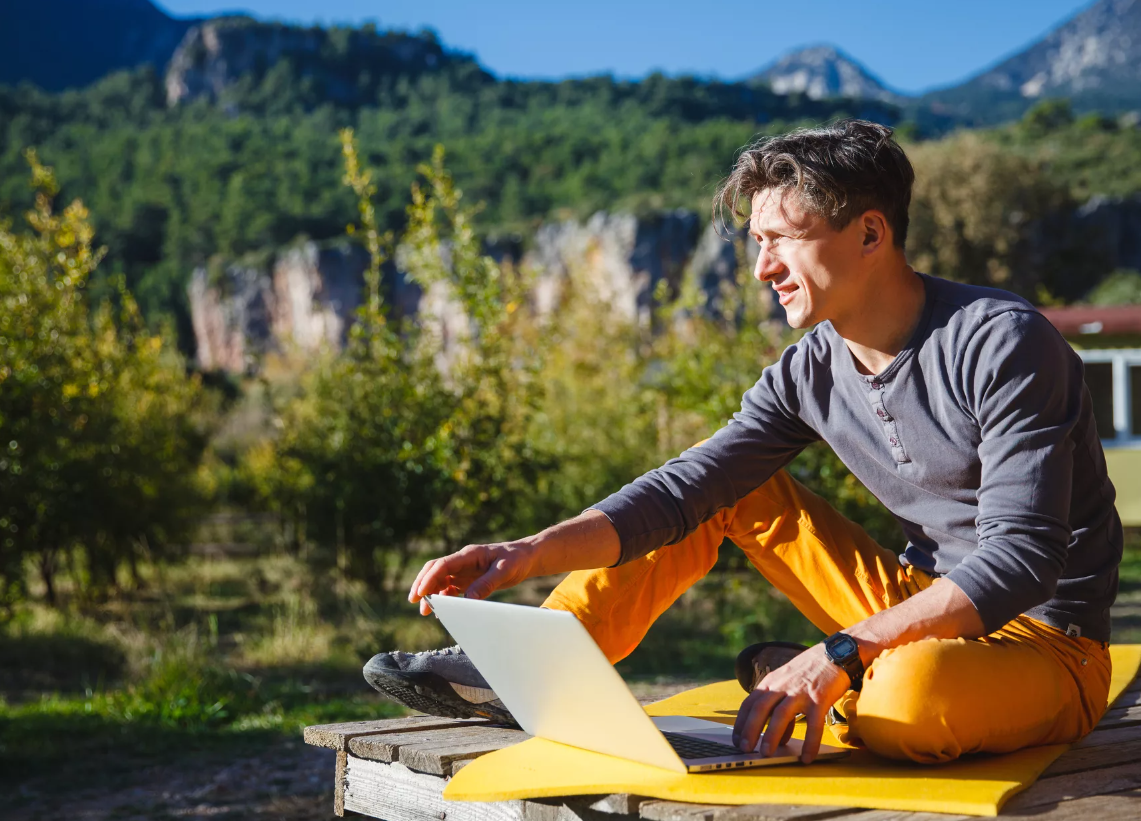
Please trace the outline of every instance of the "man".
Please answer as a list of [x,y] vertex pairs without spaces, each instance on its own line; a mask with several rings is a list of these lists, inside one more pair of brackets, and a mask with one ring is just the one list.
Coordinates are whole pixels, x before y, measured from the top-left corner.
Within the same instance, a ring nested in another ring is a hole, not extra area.
[[[1027,746],[1074,741],[1092,729],[1106,704],[1109,680],[1109,608],[1116,594],[1122,534],[1079,358],[1041,315],[1013,294],[930,278],[912,271],[904,254],[913,169],[887,127],[846,121],[761,141],[742,153],[716,199],[723,211],[748,201],[749,234],[761,245],[754,276],[774,288],[793,328],[815,327],[763,372],[731,421],[716,434],[567,522],[515,542],[472,546],[424,565],[410,591],[411,602],[437,592],[480,598],[538,575],[572,571],[544,604],[575,613],[613,663],[633,650],[657,616],[710,569],[726,536],[745,552],[754,565],[830,638],[766,673],[741,705],[734,732],[739,747],[767,753],[788,738],[798,713],[807,717],[803,761],[814,759],[830,707],[844,716],[840,737],[892,758],[941,763],[971,752],[1005,752]],[[380,654],[364,670],[371,683],[420,709],[447,714],[506,714],[461,650],[418,654]],[[782,470],[804,447],[822,438],[897,518],[910,542],[898,559]]]

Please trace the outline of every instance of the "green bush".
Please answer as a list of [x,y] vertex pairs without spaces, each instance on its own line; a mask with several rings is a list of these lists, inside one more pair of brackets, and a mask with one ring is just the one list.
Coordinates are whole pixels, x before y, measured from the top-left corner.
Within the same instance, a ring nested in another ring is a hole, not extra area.
[[92,312],[84,288],[103,253],[92,247],[93,230],[85,208],[77,200],[58,215],[51,208],[57,188],[53,173],[28,152],[38,193],[35,208],[27,216],[34,233],[14,233],[6,223],[0,223],[0,450],[0,613],[23,593],[25,562],[36,564],[49,601],[56,602],[56,576],[65,565],[83,592],[96,593],[116,585],[120,566],[134,568],[141,555],[162,557],[181,539],[202,501],[196,470],[207,439],[196,413],[202,394],[197,377],[188,377],[180,357],[157,335],[144,330],[132,296],[120,287],[117,310],[107,303]]

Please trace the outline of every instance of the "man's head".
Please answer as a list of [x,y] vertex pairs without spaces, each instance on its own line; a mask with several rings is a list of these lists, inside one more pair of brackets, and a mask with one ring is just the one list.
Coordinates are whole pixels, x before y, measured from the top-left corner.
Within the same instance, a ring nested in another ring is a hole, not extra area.
[[761,245],[755,274],[759,281],[769,281],[778,292],[791,325],[803,328],[826,319],[837,320],[846,311],[865,302],[869,289],[875,286],[871,273],[906,265],[903,255],[914,170],[901,148],[891,139],[892,129],[866,121],[846,120],[821,128],[798,130],[782,136],[762,139],[741,153],[729,177],[722,184],[714,200],[715,216],[723,222],[727,211],[749,221],[749,232]]

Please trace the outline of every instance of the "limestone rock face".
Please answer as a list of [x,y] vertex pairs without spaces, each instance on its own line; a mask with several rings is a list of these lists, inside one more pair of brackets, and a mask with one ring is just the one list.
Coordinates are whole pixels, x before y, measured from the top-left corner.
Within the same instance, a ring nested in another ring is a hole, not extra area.
[[232,373],[252,372],[270,345],[272,324],[270,312],[275,300],[271,281],[257,267],[226,266],[219,281],[212,281],[207,268],[198,268],[193,272],[188,291],[198,364],[202,370],[220,370]]
[[189,28],[170,60],[165,79],[167,102],[171,107],[203,96],[213,101],[221,99],[226,89],[246,75],[259,80],[268,70],[282,71],[312,87],[319,101],[355,106],[372,99],[373,85],[381,76],[395,74],[413,75],[434,70],[449,60],[471,59],[446,53],[433,36],[391,32],[379,33],[368,28],[348,30],[297,27],[256,21],[246,17],[219,17]]
[[[596,298],[612,306],[619,317],[647,328],[651,325],[655,295],[662,288],[667,296],[677,294],[685,276],[692,276],[705,295],[706,309],[714,311],[725,286],[735,284],[736,244],[719,237],[704,215],[681,210],[644,218],[599,212],[584,222],[566,221],[542,225],[525,254],[517,244],[502,243],[487,250],[502,261],[530,266],[538,272],[530,303],[541,316],[554,312],[570,288],[588,290]],[[341,346],[363,296],[367,255],[358,247],[323,248],[309,242],[277,254],[261,266],[233,264],[212,276],[205,267],[195,270],[188,290],[199,368],[237,373],[256,372],[266,353],[293,351],[304,354]],[[462,343],[471,330],[460,305],[445,288],[433,287],[424,293],[393,265],[384,270],[385,298],[398,316],[413,316],[444,343],[445,351]],[[744,247],[754,262],[756,244],[746,240]]]
[[533,249],[524,257],[524,263],[540,272],[534,295],[534,304],[540,315],[552,311],[571,281],[576,287],[590,290],[597,299],[612,306],[620,318],[643,325],[650,323],[655,289],[663,282],[674,292],[680,286],[682,274],[696,247],[700,229],[698,216],[692,212],[680,210],[641,220],[632,215],[598,212],[585,222],[567,221],[542,225],[536,233]]
[[[325,348],[340,349],[363,295],[367,255],[358,247],[320,248],[312,242],[276,254],[265,266],[229,265],[213,277],[205,267],[194,270],[188,292],[199,368],[237,373],[256,372],[265,353],[294,350],[309,354]],[[397,314],[414,313],[419,302],[418,289],[391,270],[385,280],[387,294]]]

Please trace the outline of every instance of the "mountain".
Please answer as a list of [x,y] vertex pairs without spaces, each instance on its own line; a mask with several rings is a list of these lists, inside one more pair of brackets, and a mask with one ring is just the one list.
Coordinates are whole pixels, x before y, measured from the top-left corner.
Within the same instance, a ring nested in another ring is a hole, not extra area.
[[199,20],[172,18],[148,0],[13,0],[0,5],[0,84],[14,84],[25,80],[51,91],[86,86],[111,72],[149,63],[161,71],[186,33]]
[[993,123],[1019,116],[1040,99],[1054,97],[1068,97],[1077,111],[1099,110],[1110,114],[1141,108],[1141,0],[1100,0],[1056,28],[1026,49],[957,86],[928,93],[919,101],[934,110],[981,124]]
[[869,99],[896,104],[902,101],[902,97],[889,89],[859,63],[833,46],[817,45],[790,52],[753,76],[749,81],[766,83],[778,94],[802,93],[812,99],[843,98]]
[[354,107],[376,102],[379,91],[391,88],[398,77],[411,82],[421,75],[447,71],[452,77],[465,72],[474,87],[493,80],[470,55],[446,50],[430,31],[414,35],[390,31],[378,31],[375,27],[347,28],[301,27],[243,17],[221,17],[201,22],[189,29],[167,64],[165,79],[167,105],[173,106],[201,97],[233,107],[260,93],[261,99],[290,100],[310,109],[325,103]]

